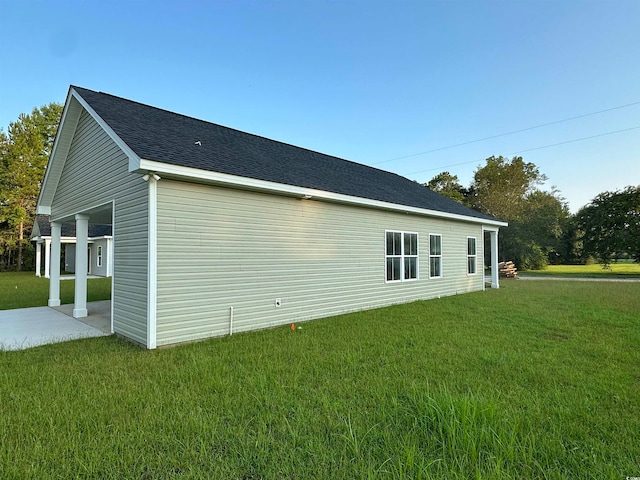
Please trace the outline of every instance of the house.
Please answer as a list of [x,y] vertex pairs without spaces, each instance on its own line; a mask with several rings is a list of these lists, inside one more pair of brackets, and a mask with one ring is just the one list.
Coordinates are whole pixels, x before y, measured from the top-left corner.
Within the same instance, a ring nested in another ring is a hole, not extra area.
[[[113,245],[111,231],[111,225],[90,224],[88,232],[88,245],[87,274],[94,276],[111,277],[113,269]],[[42,261],[44,257],[44,278],[50,278],[51,238],[51,228],[49,215],[37,215],[35,219],[31,237],[31,241],[35,243],[36,250],[35,261],[35,273],[39,278],[42,274]],[[64,223],[61,229],[61,270],[71,273],[75,273],[75,254],[76,248],[75,223]]]
[[[75,223],[76,251],[86,251],[91,223],[113,226],[112,331],[149,348],[273,326],[398,303],[481,290],[485,287],[483,270],[485,241],[491,242],[492,287],[498,287],[497,248],[499,227],[507,223],[467,208],[399,175],[102,93],[71,86],[37,205],[37,213],[51,216],[50,306],[59,305],[59,265],[62,225]],[[87,316],[86,291],[87,255],[76,255],[74,317]]]

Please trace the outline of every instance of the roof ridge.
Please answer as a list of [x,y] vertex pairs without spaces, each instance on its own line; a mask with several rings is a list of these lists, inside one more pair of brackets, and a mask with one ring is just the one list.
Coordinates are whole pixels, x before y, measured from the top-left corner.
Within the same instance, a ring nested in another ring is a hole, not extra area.
[[321,152],[290,143],[274,139],[261,135],[256,134],[238,129],[192,116],[178,113],[164,108],[154,106],[101,91],[97,91],[82,87],[71,85],[71,88],[78,90],[83,90],[113,98],[122,101],[124,101],[147,108],[149,108],[175,116],[184,118],[236,132],[242,134],[247,135],[276,144],[285,145],[312,153],[321,155],[345,162],[374,170],[383,172],[395,175],[399,177],[406,178],[401,175],[394,172],[340,157],[330,154]]
[[[187,167],[287,185],[292,185],[400,205],[490,220],[495,218],[471,209],[397,173],[266,137],[110,94],[72,85],[71,86],[136,155],[142,158],[180,167]],[[199,142],[199,136],[213,140],[206,145]]]

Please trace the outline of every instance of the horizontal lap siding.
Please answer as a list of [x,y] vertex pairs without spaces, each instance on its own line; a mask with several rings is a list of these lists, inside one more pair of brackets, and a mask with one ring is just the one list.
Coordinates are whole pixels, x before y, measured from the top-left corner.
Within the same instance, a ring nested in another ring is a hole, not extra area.
[[52,205],[52,218],[61,218],[115,200],[115,223],[113,227],[114,243],[114,274],[113,308],[115,332],[146,345],[147,305],[147,217],[148,206],[147,185],[138,174],[128,172],[128,158],[86,111],[82,112]]
[[[380,306],[483,289],[483,275],[467,276],[467,235],[477,237],[479,253],[483,236],[481,226],[335,204],[162,180],[158,184],[158,346],[229,333],[230,307],[234,307],[234,331],[245,331]],[[419,258],[420,280],[412,282],[385,283],[385,229],[419,232]],[[428,233],[438,233],[443,235],[443,279],[429,279]],[[282,306],[275,308],[275,298],[281,298]]]

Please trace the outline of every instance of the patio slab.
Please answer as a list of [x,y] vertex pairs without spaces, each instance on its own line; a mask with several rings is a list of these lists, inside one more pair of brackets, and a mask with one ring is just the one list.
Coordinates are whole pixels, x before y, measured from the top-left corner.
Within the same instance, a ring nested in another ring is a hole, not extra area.
[[65,305],[57,308],[45,307],[37,307],[0,311],[0,349],[9,350],[19,350],[47,344],[83,338],[106,336],[110,335],[110,301],[103,302],[92,302],[87,304],[89,316],[81,321],[63,312],[71,313],[74,305]]

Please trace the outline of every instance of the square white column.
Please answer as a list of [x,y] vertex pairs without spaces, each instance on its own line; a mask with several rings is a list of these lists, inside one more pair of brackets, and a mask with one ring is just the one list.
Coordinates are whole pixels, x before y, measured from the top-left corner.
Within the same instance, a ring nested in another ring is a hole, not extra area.
[[35,273],[37,277],[41,277],[41,257],[42,245],[39,241],[37,242],[36,242],[35,263]]
[[491,288],[499,288],[499,279],[498,256],[498,231],[490,231],[491,251]]
[[50,278],[49,289],[49,295],[48,306],[52,307],[56,306],[60,306],[60,257],[61,235],[61,223],[57,222],[51,222],[51,234],[50,255],[47,255],[45,267],[45,277],[49,274]]
[[50,266],[52,254],[51,247],[51,240],[49,239],[45,239],[45,278],[50,278]]
[[88,260],[88,230],[89,216],[82,214],[75,214],[76,226],[76,245],[75,268],[75,284],[74,301],[73,318],[82,318],[87,316],[87,282]]

